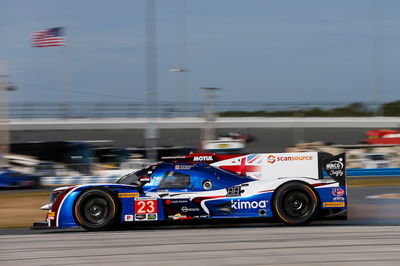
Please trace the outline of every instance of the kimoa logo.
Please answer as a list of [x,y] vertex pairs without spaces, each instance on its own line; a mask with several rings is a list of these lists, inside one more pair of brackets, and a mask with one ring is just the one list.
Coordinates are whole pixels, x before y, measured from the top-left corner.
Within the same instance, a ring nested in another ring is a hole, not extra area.
[[232,200],[231,201],[231,207],[234,209],[239,209],[237,210],[244,209],[253,209],[262,208],[266,208],[268,202],[267,200],[253,201],[241,201],[240,199],[236,201]]
[[213,159],[213,157],[211,156],[195,156],[193,159],[193,161],[212,161]]

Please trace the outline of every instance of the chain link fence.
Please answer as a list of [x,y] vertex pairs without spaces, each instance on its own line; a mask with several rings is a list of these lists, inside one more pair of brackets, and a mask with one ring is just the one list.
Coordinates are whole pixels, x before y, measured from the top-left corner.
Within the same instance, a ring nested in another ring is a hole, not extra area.
[[[148,106],[142,102],[76,102],[72,103],[32,102],[20,102],[9,105],[9,118],[29,119],[40,118],[111,118],[115,117],[124,118],[132,118],[147,117],[149,113],[149,108],[157,109],[158,117],[203,117],[205,110],[204,102],[189,102],[185,103],[161,102],[156,106]],[[319,103],[283,102],[279,103],[273,102],[215,102],[215,111],[220,116],[327,116],[364,116],[373,115],[376,108],[374,104],[370,103],[355,103],[331,102]],[[332,111],[332,115],[326,114]],[[1,118],[6,114],[0,114]]]

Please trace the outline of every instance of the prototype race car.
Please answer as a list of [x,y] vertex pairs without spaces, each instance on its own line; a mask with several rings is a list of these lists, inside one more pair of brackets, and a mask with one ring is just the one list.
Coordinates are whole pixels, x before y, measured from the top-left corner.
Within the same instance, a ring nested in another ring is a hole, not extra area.
[[50,228],[63,228],[80,226],[87,230],[105,230],[123,223],[139,223],[143,221],[194,219],[273,217],[286,224],[293,225],[308,224],[318,217],[340,217],[346,216],[347,201],[346,197],[345,154],[335,156],[325,153],[309,152],[307,153],[283,153],[236,155],[196,154],[166,158],[163,162],[154,164],[135,172],[122,176],[115,184],[91,184],[57,188],[52,192],[49,203],[41,208],[48,210],[45,222],[33,224]]
[[40,185],[40,176],[22,173],[6,168],[0,168],[0,189],[5,188],[32,188],[39,187]]

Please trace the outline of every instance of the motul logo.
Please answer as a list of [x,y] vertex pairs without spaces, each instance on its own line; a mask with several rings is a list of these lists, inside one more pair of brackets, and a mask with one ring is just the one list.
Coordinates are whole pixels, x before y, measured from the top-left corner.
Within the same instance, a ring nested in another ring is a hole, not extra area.
[[213,157],[211,156],[195,156],[193,159],[193,161],[213,161]]

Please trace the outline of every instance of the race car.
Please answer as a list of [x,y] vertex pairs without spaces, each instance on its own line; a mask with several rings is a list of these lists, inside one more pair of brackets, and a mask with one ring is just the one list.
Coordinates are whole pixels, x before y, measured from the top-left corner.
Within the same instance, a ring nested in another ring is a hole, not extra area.
[[48,211],[45,222],[35,223],[33,227],[63,228],[80,226],[89,231],[105,230],[127,223],[153,222],[166,220],[274,217],[279,221],[291,225],[301,225],[308,224],[320,217],[339,217],[343,219],[347,209],[345,163],[345,154],[334,155],[318,152],[309,152],[305,153],[281,153],[236,155],[196,154],[167,158],[163,161],[123,176],[114,184],[91,184],[57,188],[52,192],[49,203],[41,208]]
[[39,187],[40,185],[40,176],[29,174],[27,174],[15,171],[8,168],[0,167],[0,189],[5,188],[30,188]]

